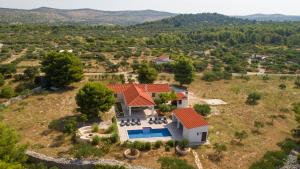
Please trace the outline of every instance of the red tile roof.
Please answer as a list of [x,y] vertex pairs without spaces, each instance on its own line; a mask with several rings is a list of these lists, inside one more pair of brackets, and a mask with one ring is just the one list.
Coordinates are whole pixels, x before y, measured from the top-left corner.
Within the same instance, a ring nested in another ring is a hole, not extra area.
[[171,90],[170,86],[167,84],[109,84],[108,87],[109,88],[115,92],[113,93],[122,93],[124,96],[125,101],[128,106],[150,106],[155,105],[155,104],[152,98],[149,93],[159,93],[170,92]]
[[184,127],[188,129],[195,128],[203,126],[207,126],[208,124],[208,122],[192,108],[180,108],[175,110],[174,110],[173,114],[174,113],[177,119],[181,122]]
[[122,93],[127,90],[130,86],[134,85],[138,87],[144,91],[144,92],[157,93],[170,92],[171,90],[170,86],[167,84],[109,84],[108,87],[116,93]]
[[178,93],[176,93],[176,99],[178,100],[182,100],[186,98],[186,95],[184,93],[180,92]]
[[134,84],[129,87],[128,87],[126,91],[123,92],[125,101],[128,106],[150,106],[155,105],[155,104],[151,96],[136,85],[134,85]]

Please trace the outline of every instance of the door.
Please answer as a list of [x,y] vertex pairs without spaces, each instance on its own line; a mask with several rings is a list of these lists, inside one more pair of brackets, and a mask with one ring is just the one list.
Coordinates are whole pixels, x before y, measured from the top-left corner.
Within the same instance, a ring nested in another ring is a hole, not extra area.
[[202,142],[206,142],[207,134],[207,132],[202,132],[202,136],[201,140]]

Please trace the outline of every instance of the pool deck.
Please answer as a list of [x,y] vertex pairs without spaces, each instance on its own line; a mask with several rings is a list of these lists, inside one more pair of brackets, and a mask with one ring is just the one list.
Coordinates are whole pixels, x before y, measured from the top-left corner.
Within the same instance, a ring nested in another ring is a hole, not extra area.
[[[128,140],[133,141],[139,141],[154,142],[160,140],[160,141],[177,140],[182,140],[182,137],[181,132],[183,132],[176,128],[176,124],[174,123],[169,119],[167,119],[168,123],[166,124],[149,124],[148,122],[150,118],[145,118],[147,117],[141,118],[140,117],[141,125],[127,126],[120,126],[121,120],[127,121],[128,117],[125,118],[118,118],[117,120],[119,135],[121,143],[122,143]],[[141,138],[129,139],[128,133],[127,130],[140,130],[144,128],[145,127],[151,127],[152,129],[167,128],[172,136],[164,137],[159,137]],[[133,118],[129,118],[130,120]]]

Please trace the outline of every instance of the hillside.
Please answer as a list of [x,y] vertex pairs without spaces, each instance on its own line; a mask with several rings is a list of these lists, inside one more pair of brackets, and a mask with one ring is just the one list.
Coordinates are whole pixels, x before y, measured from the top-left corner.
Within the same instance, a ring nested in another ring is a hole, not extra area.
[[81,23],[88,24],[119,25],[129,25],[158,20],[162,19],[176,15],[176,14],[151,10],[133,11],[105,11],[89,9],[78,9],[70,10],[60,9],[46,8],[44,7],[31,10],[11,9],[4,8],[0,8],[0,22],[9,23]]
[[159,21],[148,22],[146,23],[137,25],[136,27],[141,28],[155,28],[159,29],[172,28],[196,28],[200,26],[206,26],[235,25],[240,24],[253,23],[253,21],[251,21],[234,17],[227,16],[215,13],[201,13],[197,14],[183,14],[168,18],[163,19]]
[[243,19],[246,19],[260,21],[273,21],[277,22],[290,21],[300,21],[300,16],[287,15],[277,14],[252,14],[254,15],[240,16],[235,16]]

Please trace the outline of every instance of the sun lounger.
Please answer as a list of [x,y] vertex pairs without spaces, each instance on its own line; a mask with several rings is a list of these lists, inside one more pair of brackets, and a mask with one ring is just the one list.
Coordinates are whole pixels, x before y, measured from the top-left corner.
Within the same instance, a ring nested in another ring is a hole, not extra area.
[[158,124],[162,124],[162,118],[160,116],[158,119]]
[[137,125],[141,125],[140,119],[137,119],[136,123]]
[[125,124],[124,120],[121,120],[120,126],[122,127],[126,125]]
[[131,124],[132,126],[136,125],[135,119],[132,119]]
[[163,123],[165,124],[169,123],[168,122],[166,117],[163,117]]
[[155,124],[159,124],[159,120],[156,116],[154,122]]
[[125,124],[127,125],[125,126],[130,126],[130,120],[128,118]]
[[153,124],[154,122],[152,118],[149,118],[151,119],[147,122],[150,124]]

